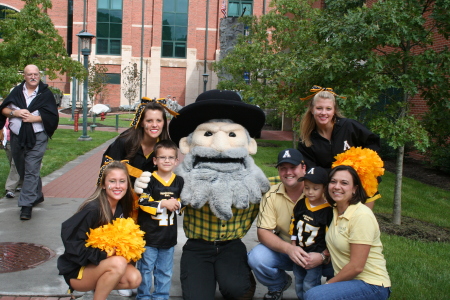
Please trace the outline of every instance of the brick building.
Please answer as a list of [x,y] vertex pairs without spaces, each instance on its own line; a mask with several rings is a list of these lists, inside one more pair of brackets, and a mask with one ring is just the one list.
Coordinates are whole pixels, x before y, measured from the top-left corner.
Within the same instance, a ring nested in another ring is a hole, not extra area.
[[[266,13],[269,8],[270,0],[90,0],[53,0],[53,8],[47,12],[66,43],[67,50],[73,59],[81,61],[77,34],[85,29],[96,36],[93,41],[93,50],[89,58],[90,62],[106,66],[108,70],[108,98],[103,101],[113,107],[128,103],[121,90],[122,70],[131,64],[143,70],[142,96],[152,97],[165,97],[171,94],[182,106],[194,102],[195,97],[204,90],[203,74],[209,74],[206,89],[216,88],[218,80],[211,67],[213,62],[220,58],[219,24],[224,15],[221,10],[225,4],[227,16],[239,16],[243,14],[261,15]],[[68,77],[63,77],[48,83],[71,95],[75,91]],[[0,9],[8,8],[18,11],[26,4],[19,0],[0,0]],[[426,103],[419,97],[414,97],[412,111],[418,115],[426,110]],[[437,36],[433,47],[438,48],[449,46],[449,42],[441,37]],[[325,7],[325,0],[314,2],[314,7]],[[377,0],[366,0],[367,6]]]
[[[227,16],[240,16],[245,9],[245,14],[262,14],[269,0],[205,0],[66,0],[52,0],[53,8],[47,12],[66,44],[67,50],[73,59],[83,62],[83,57],[79,55],[77,34],[84,29],[95,36],[92,42],[92,51],[89,57],[89,62],[103,65],[108,68],[108,98],[103,101],[113,107],[128,103],[121,90],[121,82],[122,70],[131,64],[143,70],[142,96],[152,97],[165,97],[171,94],[182,106],[194,102],[195,97],[204,90],[203,73],[209,74],[206,89],[215,88],[218,80],[211,68],[212,63],[218,59],[220,53],[219,34],[218,30],[220,19],[224,17],[221,9],[224,2],[227,9]],[[46,82],[69,94],[73,92],[73,88],[68,77],[63,77],[57,80]],[[0,9],[8,8],[18,11],[26,4],[19,0],[0,0]]]

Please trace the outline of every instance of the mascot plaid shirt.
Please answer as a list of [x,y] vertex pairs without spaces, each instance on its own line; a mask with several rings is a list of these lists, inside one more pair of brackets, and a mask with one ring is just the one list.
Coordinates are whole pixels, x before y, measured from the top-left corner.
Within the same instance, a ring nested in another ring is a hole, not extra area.
[[259,211],[259,204],[251,204],[249,208],[245,209],[240,209],[232,208],[233,216],[230,220],[226,221],[218,218],[211,212],[209,205],[205,205],[199,209],[195,209],[190,206],[185,207],[184,209],[183,227],[187,238],[196,239],[202,239],[208,241],[224,241],[243,238],[242,237],[247,233],[251,226]]

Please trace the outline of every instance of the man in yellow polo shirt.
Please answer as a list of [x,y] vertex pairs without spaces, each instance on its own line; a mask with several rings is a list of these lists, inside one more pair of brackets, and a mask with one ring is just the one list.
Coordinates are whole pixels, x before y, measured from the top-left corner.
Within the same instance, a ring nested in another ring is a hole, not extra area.
[[291,285],[292,279],[285,271],[292,271],[294,263],[306,268],[312,268],[324,262],[321,253],[307,253],[300,247],[292,245],[289,233],[290,222],[294,207],[298,200],[302,198],[303,194],[304,183],[297,181],[304,176],[306,171],[306,166],[302,155],[297,149],[289,148],[279,152],[278,157],[277,167],[281,183],[272,186],[270,190],[266,193],[261,202],[257,222],[257,232],[260,243],[251,250],[248,257],[248,262],[259,282],[268,287],[268,293],[265,294],[264,299],[282,299],[283,292]]

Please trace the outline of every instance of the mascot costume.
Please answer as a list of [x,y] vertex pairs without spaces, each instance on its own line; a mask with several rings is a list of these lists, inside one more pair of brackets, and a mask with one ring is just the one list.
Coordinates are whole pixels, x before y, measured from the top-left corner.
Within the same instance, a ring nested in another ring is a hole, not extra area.
[[257,152],[257,144],[253,137],[259,134],[265,122],[264,112],[257,106],[244,103],[237,93],[230,91],[210,90],[199,95],[194,103],[186,106],[179,111],[179,115],[171,120],[168,128],[172,140],[179,145],[180,150],[185,156],[183,161],[174,173],[184,178],[185,184],[181,194],[181,200],[184,206],[183,228],[188,239],[184,246],[181,261],[181,281],[184,300],[214,299],[217,283],[221,293],[225,299],[253,299],[256,283],[247,262],[247,250],[241,239],[249,230],[259,211],[259,203],[263,194],[269,190],[270,183],[260,168],[256,166],[250,155]]

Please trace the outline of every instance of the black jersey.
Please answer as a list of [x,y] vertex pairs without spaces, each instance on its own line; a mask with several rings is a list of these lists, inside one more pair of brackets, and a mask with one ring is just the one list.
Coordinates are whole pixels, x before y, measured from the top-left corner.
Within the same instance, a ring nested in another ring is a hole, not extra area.
[[295,204],[290,230],[291,236],[297,236],[296,244],[301,247],[307,252],[321,252],[326,249],[325,235],[328,227],[332,221],[333,213],[332,207],[327,203],[325,203],[315,207],[311,207],[308,198],[304,197]]
[[145,234],[146,246],[161,248],[169,248],[175,246],[177,242],[177,219],[176,212],[171,212],[164,208],[158,211],[158,206],[162,200],[167,200],[173,197],[179,201],[184,182],[183,178],[174,174],[168,182],[166,182],[155,172],[153,172],[148,186],[141,195],[139,199],[139,206],[138,223]]

